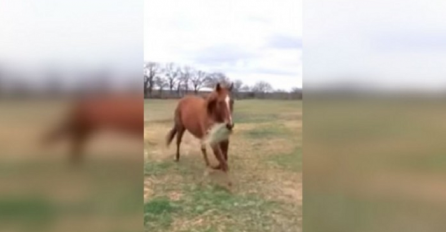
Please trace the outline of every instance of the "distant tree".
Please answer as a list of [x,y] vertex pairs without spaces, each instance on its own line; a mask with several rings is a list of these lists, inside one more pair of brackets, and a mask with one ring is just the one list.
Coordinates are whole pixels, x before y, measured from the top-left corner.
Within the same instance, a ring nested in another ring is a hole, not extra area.
[[290,96],[289,92],[283,89],[277,89],[273,91],[273,98],[280,99],[286,99],[290,98]]
[[236,97],[239,97],[239,93],[243,85],[243,82],[240,80],[238,79],[234,81],[233,86],[233,91]]
[[190,81],[193,70],[190,66],[184,66],[181,70],[181,77],[180,75],[181,85],[179,86],[183,86],[186,93],[188,92],[189,88]]
[[297,87],[293,87],[291,90],[292,93],[300,93],[301,91],[301,89]]
[[223,84],[227,86],[229,86],[230,82],[230,80],[224,73],[218,72],[214,72],[216,73],[211,73],[207,79],[206,83],[205,84],[206,87],[213,88],[215,87],[217,83]]
[[167,79],[160,76],[156,76],[155,79],[155,84],[159,89],[159,93],[160,97],[162,97],[162,93],[164,88],[167,87],[168,87],[168,83]]
[[168,86],[171,93],[172,91],[179,80],[179,79],[181,72],[180,68],[178,67],[173,63],[167,63],[164,70],[167,79],[168,85]]
[[297,87],[293,87],[291,90],[291,95],[293,99],[302,99],[303,95],[302,93],[302,89]]
[[144,64],[144,96],[146,97],[151,95],[153,89],[154,83],[154,79],[157,74],[160,73],[161,70],[159,64],[155,62],[148,62]]
[[270,83],[263,81],[259,81],[254,85],[252,89],[255,94],[260,97],[264,98],[266,92],[271,92],[273,89]]
[[203,87],[204,84],[207,79],[207,75],[204,71],[198,70],[199,71],[195,71],[191,72],[191,82],[194,89],[195,96],[196,95],[197,95],[200,88]]
[[252,88],[248,85],[244,85],[240,88],[239,92],[240,91],[248,92],[252,90]]
[[288,93],[286,90],[282,89],[277,89],[273,92],[283,94],[284,93]]
[[258,82],[252,87],[253,91],[258,92],[269,92],[273,90],[273,89],[270,83],[264,81],[260,81]]

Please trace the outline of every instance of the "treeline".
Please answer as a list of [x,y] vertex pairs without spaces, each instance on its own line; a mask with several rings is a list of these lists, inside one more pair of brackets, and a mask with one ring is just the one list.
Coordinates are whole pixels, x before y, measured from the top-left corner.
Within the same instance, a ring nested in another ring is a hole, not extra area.
[[146,62],[144,65],[144,94],[145,98],[179,98],[187,94],[205,95],[218,83],[222,83],[228,85],[233,82],[233,90],[235,97],[240,98],[290,99],[302,99],[302,90],[296,87],[289,91],[278,89],[274,89],[270,83],[264,81],[260,81],[251,86],[238,79],[232,81],[226,74],[219,72],[207,72],[188,66],[183,66],[173,63],[168,63]]
[[77,70],[69,72],[55,69],[32,72],[26,69],[14,68],[7,69],[0,66],[0,99],[48,99],[65,98],[80,97],[96,95],[100,95],[118,92],[126,93],[141,93],[141,79],[137,76],[141,74],[122,75],[118,74],[112,75],[114,72],[109,72],[90,70]]

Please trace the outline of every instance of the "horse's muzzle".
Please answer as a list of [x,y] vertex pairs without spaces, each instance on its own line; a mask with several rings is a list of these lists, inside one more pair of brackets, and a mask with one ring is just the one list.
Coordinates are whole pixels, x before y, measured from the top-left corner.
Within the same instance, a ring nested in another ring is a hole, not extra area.
[[234,123],[227,123],[226,126],[228,130],[232,130],[234,126]]

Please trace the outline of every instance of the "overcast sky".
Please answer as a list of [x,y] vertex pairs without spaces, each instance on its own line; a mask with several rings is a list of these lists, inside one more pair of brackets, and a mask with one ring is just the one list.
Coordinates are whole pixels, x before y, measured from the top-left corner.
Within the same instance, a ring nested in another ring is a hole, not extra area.
[[313,0],[304,2],[304,19],[305,35],[304,80],[306,88],[314,83],[320,84],[340,80],[340,78],[352,78],[359,82],[373,82],[378,86],[386,88],[422,88],[429,89],[446,88],[446,1],[442,0],[421,1],[417,0],[395,0],[391,1],[381,0],[368,1],[348,0]]
[[297,0],[182,0],[144,0],[144,61],[173,62],[183,65],[187,65],[210,72],[219,71],[226,73],[231,79],[240,79],[244,82],[251,85],[260,80],[266,81],[272,84],[274,88],[289,89],[302,86],[302,1]]
[[[144,4],[142,0],[97,0],[89,1],[67,0],[48,0],[44,1],[26,0],[0,0],[0,66],[34,73],[47,68],[62,68],[67,74],[73,74],[81,69],[107,69],[111,67],[116,70],[126,72],[141,73],[141,63],[143,59],[143,8]],[[124,74],[125,78],[134,78],[138,81],[142,81],[141,76]],[[44,75],[26,76],[39,82]]]
[[[47,0],[43,3],[31,0],[0,0],[0,66],[8,62],[8,67],[34,70],[35,66],[41,67],[50,66],[56,67],[65,66],[73,68],[84,65],[98,67],[109,63],[127,70],[140,70],[141,59],[165,62],[175,62],[209,71],[223,71],[234,79],[241,79],[250,85],[259,80],[269,81],[277,88],[289,88],[302,85],[302,67],[306,83],[324,83],[344,77],[354,77],[358,80],[374,81],[383,86],[411,86],[434,88],[446,86],[446,0],[421,1],[417,0],[369,1],[345,0],[313,0],[304,2],[295,0],[235,0],[231,1],[215,0],[98,0],[81,2],[76,0]],[[302,27],[305,27],[305,56],[302,63]]]

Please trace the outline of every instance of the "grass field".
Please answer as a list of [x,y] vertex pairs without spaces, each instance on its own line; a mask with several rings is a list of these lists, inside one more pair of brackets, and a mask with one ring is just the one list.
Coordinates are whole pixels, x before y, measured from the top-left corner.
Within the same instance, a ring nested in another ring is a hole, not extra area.
[[446,209],[446,160],[445,156],[446,146],[446,105],[443,99],[436,100],[428,99],[364,99],[360,100],[348,99],[316,99],[306,98],[305,119],[305,136],[304,157],[305,168],[304,211],[305,231],[327,231],[342,232],[346,231],[379,232],[395,231],[416,232],[444,231],[445,225],[444,221]]
[[143,188],[141,172],[143,159],[141,154],[142,146],[140,141],[123,141],[122,137],[104,135],[96,137],[89,145],[86,153],[84,165],[77,168],[68,165],[67,147],[62,143],[51,148],[47,149],[37,146],[42,133],[60,119],[69,103],[60,101],[8,101],[2,100],[0,106],[0,231],[108,231],[141,231],[143,224],[142,212],[143,206],[141,193]]
[[[250,231],[257,232],[268,231],[283,232],[289,231],[297,232],[302,230],[302,101],[236,100],[234,112],[235,127],[229,150],[230,177],[233,183],[232,193],[225,190],[222,186],[226,177],[220,171],[213,171],[207,176],[203,175],[206,170],[197,139],[186,133],[183,139],[180,162],[174,163],[175,146],[174,142],[169,148],[165,147],[164,139],[173,122],[173,114],[176,102],[171,100],[145,100],[145,134],[144,201],[144,216],[145,230],[151,232],[184,231]],[[213,154],[209,151],[211,162],[216,163]]]

